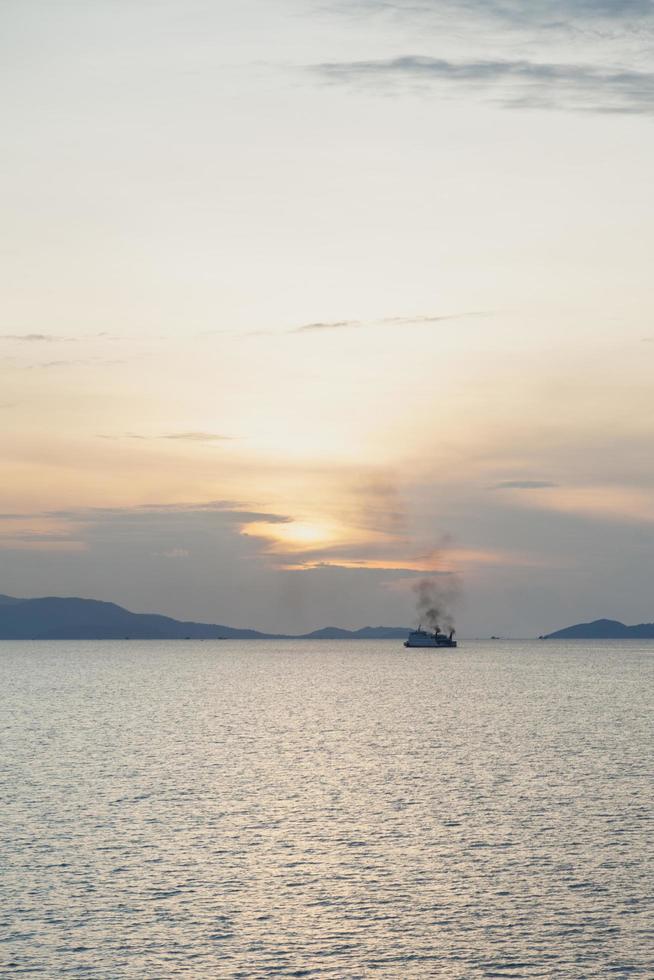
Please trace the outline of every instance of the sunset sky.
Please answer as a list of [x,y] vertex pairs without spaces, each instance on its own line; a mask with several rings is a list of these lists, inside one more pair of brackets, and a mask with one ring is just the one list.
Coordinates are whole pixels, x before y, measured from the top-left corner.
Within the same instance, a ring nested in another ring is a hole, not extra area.
[[630,622],[653,621],[652,560],[654,541],[654,308],[653,297],[654,5],[646,0],[173,0],[6,0],[2,5],[2,235],[0,592],[19,596],[79,595],[119,602],[131,609],[267,630],[302,631],[322,626],[407,625],[415,620],[412,584],[426,573],[461,584],[457,618],[461,635],[532,635],[602,615]]

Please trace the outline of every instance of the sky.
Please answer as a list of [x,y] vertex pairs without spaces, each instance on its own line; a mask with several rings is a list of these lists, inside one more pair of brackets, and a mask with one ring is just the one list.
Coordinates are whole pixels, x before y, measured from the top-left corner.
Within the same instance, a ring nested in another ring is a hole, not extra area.
[[654,307],[653,296],[654,4],[648,0],[126,0],[4,0],[0,6],[2,58],[2,311],[0,323],[0,592],[18,596],[77,595],[119,602],[130,609],[273,631],[415,623],[415,582],[428,575],[454,594],[460,636],[530,636],[603,615],[630,623],[653,620],[654,472]]

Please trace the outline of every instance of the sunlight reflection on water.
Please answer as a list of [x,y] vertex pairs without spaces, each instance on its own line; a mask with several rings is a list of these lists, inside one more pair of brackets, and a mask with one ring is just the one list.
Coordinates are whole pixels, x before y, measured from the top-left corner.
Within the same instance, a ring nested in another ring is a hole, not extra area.
[[567,978],[652,976],[651,831],[651,684],[654,667],[654,643],[462,643],[458,651],[407,651],[394,642],[114,642],[0,643],[2,698],[0,790],[3,816],[0,962],[3,975],[83,976],[107,978],[323,976],[328,977],[548,977]]

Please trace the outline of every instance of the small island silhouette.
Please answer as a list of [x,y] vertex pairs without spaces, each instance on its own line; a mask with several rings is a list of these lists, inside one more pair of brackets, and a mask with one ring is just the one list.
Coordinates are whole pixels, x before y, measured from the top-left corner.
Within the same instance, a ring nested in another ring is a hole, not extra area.
[[619,621],[607,619],[600,619],[590,622],[578,624],[538,637],[543,640],[554,639],[654,639],[654,623],[644,623],[632,626],[628,626]]

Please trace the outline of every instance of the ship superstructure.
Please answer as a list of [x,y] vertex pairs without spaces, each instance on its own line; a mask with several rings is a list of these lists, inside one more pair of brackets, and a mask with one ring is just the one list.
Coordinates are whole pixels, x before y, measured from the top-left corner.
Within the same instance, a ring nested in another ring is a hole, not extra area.
[[438,626],[433,632],[424,630],[419,626],[417,630],[411,631],[403,646],[410,648],[453,648],[457,647],[457,643],[454,637],[454,629],[447,634],[440,631]]

